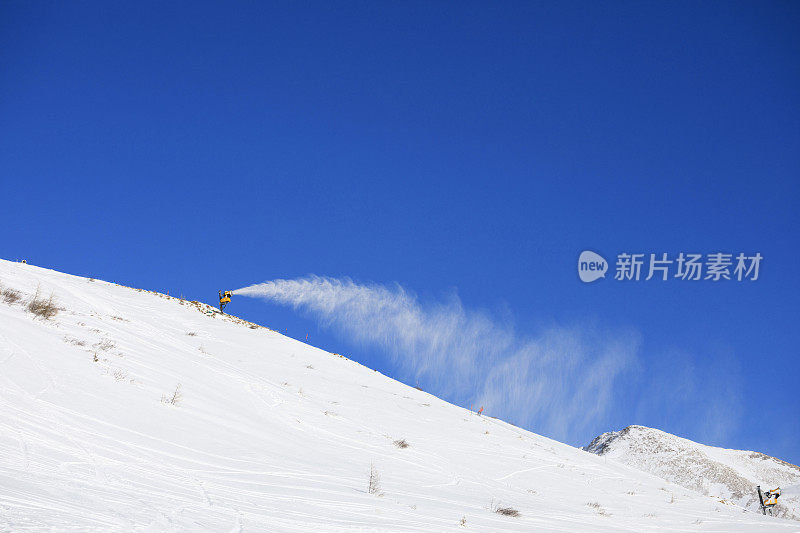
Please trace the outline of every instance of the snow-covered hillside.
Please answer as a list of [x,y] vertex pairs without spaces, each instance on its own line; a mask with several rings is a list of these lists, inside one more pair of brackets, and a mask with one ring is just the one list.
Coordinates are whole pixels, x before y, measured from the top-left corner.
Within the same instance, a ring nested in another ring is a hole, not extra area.
[[[218,314],[211,307],[145,291],[0,260],[0,296],[0,530],[100,530],[317,531],[798,531],[797,523],[761,515],[674,485],[615,461],[593,455],[447,403],[335,354],[328,353],[248,322]],[[50,319],[36,318],[25,306],[38,289],[40,296],[53,295],[61,310]],[[371,465],[380,477],[380,490],[368,492]],[[519,517],[493,512],[505,506],[519,511]]]
[[793,488],[800,483],[800,467],[758,452],[727,449],[703,445],[656,429],[633,425],[620,431],[604,433],[593,440],[585,449],[590,452],[619,461],[700,493],[734,502],[755,511],[760,509],[756,486],[761,485],[763,490],[781,487],[785,489],[773,513],[778,516],[800,520],[800,493]]

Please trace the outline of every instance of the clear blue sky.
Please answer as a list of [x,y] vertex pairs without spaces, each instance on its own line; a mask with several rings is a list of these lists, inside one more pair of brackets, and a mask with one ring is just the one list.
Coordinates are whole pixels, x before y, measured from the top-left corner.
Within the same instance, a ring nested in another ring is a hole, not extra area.
[[[637,332],[644,371],[670,378],[680,369],[695,377],[693,401],[645,408],[651,383],[639,375],[616,390],[621,408],[595,429],[600,432],[639,422],[713,444],[758,450],[800,463],[799,244],[800,154],[800,4],[794,2],[403,2],[136,2],[17,2],[0,3],[0,257],[212,301],[218,289],[311,273],[386,284],[397,282],[431,302],[456,289],[465,306],[512,318],[519,332],[534,332],[555,324]],[[764,257],[758,282],[579,282],[574,264],[583,249],[597,250],[612,261],[619,252],[760,252]],[[403,380],[381,350],[360,346],[291,309],[237,298],[230,311],[353,358]],[[723,432],[707,432],[703,424],[716,412],[726,420]],[[696,401],[726,400],[710,411],[695,410]]]

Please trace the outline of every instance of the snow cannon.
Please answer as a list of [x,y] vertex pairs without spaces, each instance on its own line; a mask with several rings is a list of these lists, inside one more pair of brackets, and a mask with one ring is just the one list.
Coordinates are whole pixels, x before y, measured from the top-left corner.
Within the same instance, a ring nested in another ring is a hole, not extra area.
[[227,304],[231,302],[232,291],[218,291],[219,295],[219,301],[220,311],[224,313],[224,309]]
[[761,506],[762,513],[766,515],[769,509],[771,513],[772,508],[776,506],[777,501],[781,494],[781,491],[779,487],[772,490],[762,491],[758,485],[757,490]]

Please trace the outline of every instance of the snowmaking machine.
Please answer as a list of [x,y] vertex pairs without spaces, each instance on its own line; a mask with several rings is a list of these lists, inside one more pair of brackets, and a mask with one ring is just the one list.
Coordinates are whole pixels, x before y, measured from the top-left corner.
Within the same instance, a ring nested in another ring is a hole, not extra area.
[[218,291],[219,295],[219,301],[220,311],[224,313],[224,309],[227,304],[231,302],[232,291],[222,291]]
[[779,487],[775,489],[762,492],[760,486],[757,486],[758,495],[762,511],[762,513],[766,515],[769,508],[771,515],[772,509],[777,503],[777,501],[781,494],[781,491]]

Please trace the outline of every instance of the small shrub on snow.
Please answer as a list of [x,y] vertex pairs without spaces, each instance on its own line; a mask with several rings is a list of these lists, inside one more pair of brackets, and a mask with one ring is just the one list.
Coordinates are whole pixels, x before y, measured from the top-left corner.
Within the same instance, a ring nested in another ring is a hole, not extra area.
[[115,342],[109,339],[105,338],[92,346],[101,351],[107,351],[112,349],[116,347]]
[[164,403],[177,406],[181,401],[182,399],[181,384],[178,384],[175,389],[171,396],[166,395],[162,395],[161,402]]
[[62,340],[67,343],[76,346],[85,346],[86,342],[82,340],[72,337],[68,336],[64,336]]
[[596,510],[599,515],[607,516],[611,516],[610,515],[599,503],[600,502],[591,502],[586,504],[587,506],[592,508]]
[[59,310],[55,303],[54,296],[52,293],[47,299],[42,298],[38,288],[32,300],[28,304],[27,310],[38,317],[48,320],[57,314]]
[[407,448],[410,446],[408,442],[404,439],[399,439],[401,440],[396,440],[392,443],[397,447],[403,449]]
[[501,507],[499,506],[494,509],[494,512],[506,516],[517,517],[521,516],[520,515],[519,511],[511,507]]
[[370,474],[368,488],[368,492],[371,494],[379,494],[381,489],[380,484],[380,476],[373,463],[370,466]]
[[515,517],[519,517],[520,515],[519,511],[509,506],[503,506],[499,503],[501,502],[495,503],[494,500],[493,498],[489,508],[494,512],[501,515]]
[[4,288],[1,293],[3,298],[4,302],[10,305],[14,304],[21,299],[21,294],[19,291],[9,288]]

